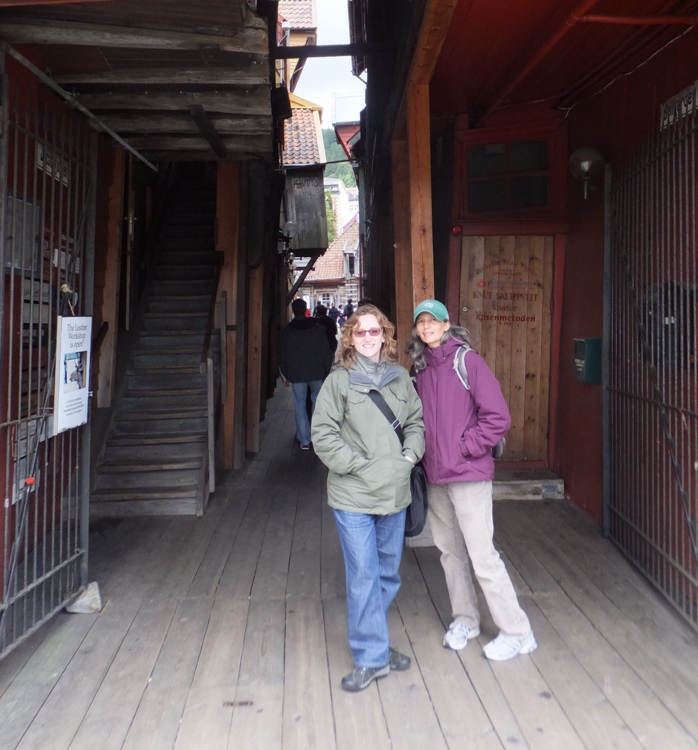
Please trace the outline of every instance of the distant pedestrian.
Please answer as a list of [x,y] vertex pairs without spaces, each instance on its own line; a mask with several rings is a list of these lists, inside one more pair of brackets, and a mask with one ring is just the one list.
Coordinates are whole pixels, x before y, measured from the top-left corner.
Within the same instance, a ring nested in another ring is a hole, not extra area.
[[354,307],[352,303],[352,299],[349,298],[344,308],[343,313],[345,320],[348,320],[354,312]]
[[297,299],[292,302],[293,320],[281,331],[279,343],[278,357],[279,371],[285,387],[290,384],[293,391],[296,426],[296,435],[302,450],[309,450],[311,440],[310,421],[306,405],[306,396],[310,391],[311,413],[324,379],[329,372],[333,361],[333,356],[324,327],[318,324],[316,319],[306,317],[307,305],[303,299]]
[[328,317],[336,324],[338,319],[341,314],[340,310],[333,303],[328,312]]
[[337,336],[337,327],[335,322],[329,318],[326,307],[322,304],[318,304],[315,309],[315,318],[319,325],[323,326],[328,339],[328,342],[333,353],[336,351],[338,343]]

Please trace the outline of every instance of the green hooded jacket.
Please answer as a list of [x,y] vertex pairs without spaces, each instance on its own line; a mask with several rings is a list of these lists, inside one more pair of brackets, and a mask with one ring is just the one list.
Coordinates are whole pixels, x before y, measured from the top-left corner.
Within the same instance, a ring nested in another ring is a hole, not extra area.
[[[315,453],[329,469],[327,485],[328,501],[330,507],[345,511],[385,515],[401,511],[410,504],[410,475],[413,464],[420,460],[424,451],[424,431],[421,403],[407,370],[397,365],[379,363],[376,367],[377,377],[372,379],[356,369],[336,368],[326,379],[318,395],[312,419],[312,440]],[[367,395],[371,389],[379,391],[400,422],[404,433],[404,447],[386,418]]]

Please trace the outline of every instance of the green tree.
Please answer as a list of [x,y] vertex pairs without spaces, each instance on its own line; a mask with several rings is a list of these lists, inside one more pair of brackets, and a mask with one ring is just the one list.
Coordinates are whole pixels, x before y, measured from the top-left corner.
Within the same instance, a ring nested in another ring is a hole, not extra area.
[[328,246],[332,244],[336,236],[336,216],[333,210],[331,194],[329,191],[324,191],[325,201],[327,224]]
[[322,130],[324,145],[328,164],[325,168],[324,176],[343,180],[346,187],[355,187],[356,183],[352,166],[340,144],[336,143],[336,135],[334,129],[328,128]]

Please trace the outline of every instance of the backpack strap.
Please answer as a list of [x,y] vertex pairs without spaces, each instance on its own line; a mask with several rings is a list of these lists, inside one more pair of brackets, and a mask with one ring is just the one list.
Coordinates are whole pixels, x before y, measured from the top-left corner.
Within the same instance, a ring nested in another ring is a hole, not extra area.
[[462,344],[460,348],[455,353],[453,363],[453,367],[458,377],[466,390],[470,391],[470,387],[469,378],[465,362],[465,356],[469,351],[473,351],[472,347],[466,344]]

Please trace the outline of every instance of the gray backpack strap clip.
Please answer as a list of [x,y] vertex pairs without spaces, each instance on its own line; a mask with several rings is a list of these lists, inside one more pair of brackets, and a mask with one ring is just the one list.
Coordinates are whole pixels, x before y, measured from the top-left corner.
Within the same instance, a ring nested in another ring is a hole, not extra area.
[[465,362],[465,355],[473,348],[464,343],[455,353],[453,363],[453,367],[459,379],[465,388],[470,392],[470,387],[468,374]]

